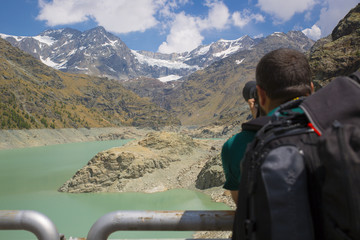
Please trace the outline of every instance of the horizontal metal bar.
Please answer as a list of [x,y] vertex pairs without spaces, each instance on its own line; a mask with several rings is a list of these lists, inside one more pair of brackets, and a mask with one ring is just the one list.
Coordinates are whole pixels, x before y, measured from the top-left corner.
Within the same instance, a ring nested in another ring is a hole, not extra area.
[[[161,240],[231,240],[231,238],[161,238]],[[107,240],[159,240],[159,238],[132,238],[116,239],[112,238]],[[88,240],[85,238],[70,237],[69,239],[65,239],[68,240]]]
[[235,212],[233,211],[116,211],[107,214],[98,219],[91,228],[87,236],[87,240],[106,240],[112,232],[125,230],[128,231],[228,231],[232,230],[233,221]]
[[40,213],[35,211],[25,210],[0,210],[0,230],[24,230],[32,232],[40,240],[59,240],[60,236],[55,226],[51,220],[46,216]]
[[[231,238],[204,238],[206,239],[198,238],[161,238],[161,240],[231,240]],[[159,240],[160,239],[143,238],[138,238],[134,239],[132,237],[131,240]],[[70,237],[68,240],[87,240],[84,238]],[[111,240],[130,240],[130,239],[108,239]]]

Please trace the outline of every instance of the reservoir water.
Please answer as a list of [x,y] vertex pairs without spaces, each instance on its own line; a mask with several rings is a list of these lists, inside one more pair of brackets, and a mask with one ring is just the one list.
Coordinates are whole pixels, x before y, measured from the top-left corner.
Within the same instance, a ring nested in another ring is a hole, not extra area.
[[[65,144],[49,146],[4,150],[0,150],[0,210],[34,210],[43,213],[53,221],[60,233],[64,234],[66,238],[73,237],[85,237],[93,224],[97,219],[109,212],[120,210],[226,210],[230,208],[224,204],[212,202],[208,196],[198,192],[181,189],[177,189],[159,193],[148,194],[144,193],[93,193],[75,194],[61,193],[56,190],[79,169],[85,165],[96,153],[114,147],[122,145],[128,141],[124,140],[109,141]],[[185,238],[191,237],[192,232],[135,232],[128,231],[113,233],[110,238]],[[31,233],[26,231],[0,230],[0,240],[7,240],[14,239],[19,240],[38,239]]]

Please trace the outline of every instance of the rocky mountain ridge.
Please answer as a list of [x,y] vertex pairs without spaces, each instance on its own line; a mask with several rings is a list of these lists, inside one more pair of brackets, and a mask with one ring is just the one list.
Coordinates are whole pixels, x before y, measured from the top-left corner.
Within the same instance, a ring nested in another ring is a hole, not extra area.
[[37,36],[30,37],[14,36],[4,34],[0,34],[0,36],[8,41],[13,45],[29,53],[47,65],[65,72],[88,74],[103,77],[107,77],[115,79],[126,80],[142,76],[154,78],[159,78],[164,81],[177,79],[187,75],[197,70],[207,66],[213,62],[226,57],[238,51],[251,48],[258,40],[245,36],[235,40],[220,40],[214,43],[196,48],[190,52],[167,54],[156,53],[145,51],[137,51],[129,49],[121,39],[114,35],[108,32],[102,27],[98,27],[82,32],[69,28],[54,30],[47,30]]
[[316,42],[309,52],[309,60],[313,73],[313,79],[318,88],[327,85],[334,77],[341,76],[346,76],[360,69],[360,2],[339,22],[330,35]]

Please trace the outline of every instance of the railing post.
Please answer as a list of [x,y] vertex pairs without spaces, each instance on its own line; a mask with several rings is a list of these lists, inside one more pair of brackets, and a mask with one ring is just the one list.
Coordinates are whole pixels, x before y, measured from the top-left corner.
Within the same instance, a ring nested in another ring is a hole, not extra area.
[[55,226],[51,220],[46,216],[40,213],[35,211],[25,210],[20,211],[16,210],[0,210],[0,230],[26,230],[31,232],[36,235],[39,240],[59,240],[60,236]]
[[107,214],[98,219],[91,228],[87,236],[87,240],[106,240],[113,232],[122,230],[145,231],[224,231],[231,231],[234,217],[234,211],[116,211]]

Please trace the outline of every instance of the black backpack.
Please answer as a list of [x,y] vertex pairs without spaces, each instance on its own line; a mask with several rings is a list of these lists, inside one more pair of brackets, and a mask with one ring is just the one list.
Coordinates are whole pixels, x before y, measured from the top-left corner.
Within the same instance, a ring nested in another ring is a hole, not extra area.
[[[233,229],[233,239],[249,240],[314,239],[360,239],[360,90],[359,73],[355,73],[352,78],[344,77],[338,78],[309,97],[292,101],[282,105],[272,117],[261,117],[243,125],[243,129],[248,130],[259,129],[253,142],[249,144],[241,167],[242,173],[237,207]],[[305,113],[292,110],[299,106]]]

